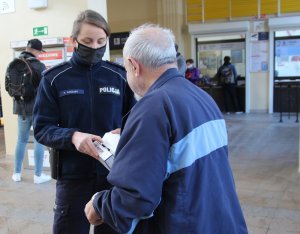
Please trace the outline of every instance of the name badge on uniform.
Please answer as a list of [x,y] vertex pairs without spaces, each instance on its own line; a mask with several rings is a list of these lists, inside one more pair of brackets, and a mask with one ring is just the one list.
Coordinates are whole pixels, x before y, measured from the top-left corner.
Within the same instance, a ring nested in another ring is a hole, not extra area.
[[61,97],[69,95],[75,95],[84,94],[84,90],[82,89],[72,89],[68,90],[63,90],[59,92],[59,97]]
[[111,86],[105,86],[103,87],[99,87],[99,93],[100,95],[105,94],[111,94],[119,96],[120,94],[120,90],[118,88]]

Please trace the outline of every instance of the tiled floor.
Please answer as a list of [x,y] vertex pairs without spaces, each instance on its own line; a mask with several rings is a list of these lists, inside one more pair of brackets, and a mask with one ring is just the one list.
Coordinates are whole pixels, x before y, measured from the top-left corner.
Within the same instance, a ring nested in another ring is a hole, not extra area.
[[[260,114],[246,114],[241,115],[225,115],[228,128],[229,140],[230,161],[233,169],[237,189],[248,227],[249,233],[258,234],[300,234],[300,176],[298,172],[299,142],[299,123],[295,123],[295,117],[289,119],[285,116],[283,124],[278,122],[278,115]],[[38,185],[33,184],[33,170],[23,170],[23,181],[19,183],[12,182],[11,177],[13,165],[13,157],[4,155],[4,142],[0,146],[0,234],[34,234],[51,233],[52,217],[52,208],[54,200],[55,182]],[[0,142],[3,142],[3,127],[0,131]]]
[[295,117],[288,118],[284,117],[284,123],[279,123],[277,115],[257,115],[232,116],[226,117],[228,126],[230,158],[235,177],[238,194],[241,202],[248,226],[249,233],[262,234],[273,234],[300,233],[300,174],[298,173],[299,143],[299,123],[295,123]]

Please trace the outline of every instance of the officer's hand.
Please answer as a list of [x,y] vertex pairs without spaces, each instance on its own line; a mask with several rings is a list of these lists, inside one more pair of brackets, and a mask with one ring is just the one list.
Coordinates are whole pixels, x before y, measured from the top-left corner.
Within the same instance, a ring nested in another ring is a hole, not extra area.
[[84,211],[87,218],[90,223],[91,224],[96,226],[102,224],[104,222],[98,215],[95,211],[94,207],[93,206],[93,202],[91,199],[86,205]]
[[96,148],[93,143],[93,141],[98,141],[102,142],[102,138],[99,136],[94,135],[86,133],[75,131],[72,137],[72,142],[78,151],[82,153],[86,154],[98,160],[99,158],[99,156]]
[[121,132],[121,128],[117,128],[117,129],[111,131],[111,133],[116,134],[120,134]]

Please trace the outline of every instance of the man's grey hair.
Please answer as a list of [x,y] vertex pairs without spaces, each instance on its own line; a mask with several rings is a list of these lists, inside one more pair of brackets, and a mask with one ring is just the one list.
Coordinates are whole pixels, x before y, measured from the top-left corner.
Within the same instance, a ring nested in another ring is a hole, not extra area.
[[146,67],[151,69],[155,69],[161,67],[162,65],[176,63],[176,52],[174,44],[175,44],[175,37],[170,29],[163,28],[157,25],[153,24],[144,24],[135,29],[131,31],[131,33],[124,46],[123,53],[123,57],[131,57],[135,59]]

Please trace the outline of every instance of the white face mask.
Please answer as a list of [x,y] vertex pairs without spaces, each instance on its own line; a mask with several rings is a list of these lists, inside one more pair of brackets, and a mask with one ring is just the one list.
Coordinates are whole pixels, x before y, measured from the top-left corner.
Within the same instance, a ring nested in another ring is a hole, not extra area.
[[186,68],[190,69],[193,68],[193,65],[191,64],[186,66],[188,67]]

